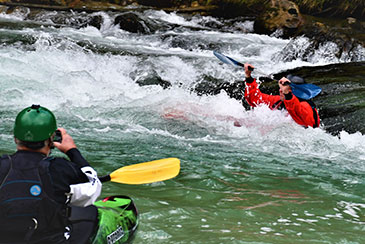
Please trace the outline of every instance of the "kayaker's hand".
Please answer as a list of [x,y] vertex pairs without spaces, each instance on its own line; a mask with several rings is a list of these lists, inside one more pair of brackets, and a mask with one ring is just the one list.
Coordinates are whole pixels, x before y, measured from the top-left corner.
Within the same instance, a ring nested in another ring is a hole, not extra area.
[[68,134],[64,128],[58,128],[59,131],[61,131],[62,139],[61,143],[57,142],[53,142],[55,147],[59,149],[61,152],[65,153],[69,150],[73,148],[77,148],[76,144],[74,142],[73,138]]
[[254,68],[254,66],[250,65],[252,64],[246,63],[244,65],[245,74],[246,78],[251,77],[251,73]]
[[283,93],[284,95],[289,93],[290,91],[291,93],[291,89],[290,84],[291,83],[290,80],[284,77],[282,78],[278,81],[278,82],[280,89],[280,93]]

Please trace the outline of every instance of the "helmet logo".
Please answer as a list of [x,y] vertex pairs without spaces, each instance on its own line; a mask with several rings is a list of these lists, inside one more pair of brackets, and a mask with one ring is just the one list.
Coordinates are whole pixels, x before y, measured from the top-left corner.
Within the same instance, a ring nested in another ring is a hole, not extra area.
[[30,189],[30,191],[31,195],[35,196],[39,196],[40,195],[42,190],[40,186],[38,185],[33,185]]
[[26,142],[27,141],[33,141],[33,135],[31,131],[27,131],[24,136]]

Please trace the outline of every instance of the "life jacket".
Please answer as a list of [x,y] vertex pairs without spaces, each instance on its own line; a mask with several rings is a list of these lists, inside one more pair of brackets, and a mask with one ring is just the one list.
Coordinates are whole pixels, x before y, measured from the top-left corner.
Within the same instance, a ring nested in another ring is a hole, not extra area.
[[50,176],[48,170],[50,158],[45,158],[38,162],[33,160],[26,161],[14,159],[10,156],[4,155],[0,160],[0,243],[63,243],[64,237],[64,230],[67,223],[68,209],[66,205],[58,203],[53,199],[54,193]]
[[304,101],[308,103],[311,107],[313,112],[313,117],[315,122],[313,126],[313,128],[318,128],[319,126],[319,115],[317,110],[316,107],[315,103],[311,100],[306,100],[298,98],[300,102],[301,101]]
[[[298,99],[301,103],[302,101],[306,102],[311,106],[313,113],[313,117],[315,122],[313,126],[313,128],[315,128],[319,127],[319,117],[318,112],[316,108],[316,106],[313,101],[309,100],[306,100],[298,98]],[[283,102],[280,100],[279,100],[271,106],[271,109],[275,109],[279,110],[286,109],[285,106],[284,102]]]
[[286,109],[285,106],[284,102],[280,100],[278,100],[278,101],[274,103],[271,107],[272,110],[279,110]]

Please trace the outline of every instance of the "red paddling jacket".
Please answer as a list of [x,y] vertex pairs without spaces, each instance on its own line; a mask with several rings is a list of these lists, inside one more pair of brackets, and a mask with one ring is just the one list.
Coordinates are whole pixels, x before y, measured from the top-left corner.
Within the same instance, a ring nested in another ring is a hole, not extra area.
[[256,79],[251,78],[246,78],[246,85],[245,89],[244,96],[246,100],[250,106],[255,107],[259,104],[263,103],[268,105],[272,109],[285,108],[291,116],[295,122],[301,125],[306,127],[310,126],[314,128],[319,127],[320,119],[317,110],[313,102],[306,100],[299,100],[296,96],[291,93],[285,95],[285,99],[283,103],[281,100],[279,95],[270,95],[262,93],[259,89]]

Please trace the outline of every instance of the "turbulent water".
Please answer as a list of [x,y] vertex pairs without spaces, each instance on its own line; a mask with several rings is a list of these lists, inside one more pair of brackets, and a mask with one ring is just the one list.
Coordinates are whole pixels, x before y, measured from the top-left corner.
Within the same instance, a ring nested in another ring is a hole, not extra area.
[[[223,79],[230,82],[243,78],[243,71],[223,64],[213,56],[212,51],[217,50],[244,62],[251,62],[256,68],[254,75],[265,75],[300,66],[344,62],[346,57],[338,59],[330,53],[336,49],[331,43],[322,47],[309,59],[286,62],[282,50],[288,50],[289,40],[252,33],[252,20],[226,21],[209,17],[185,16],[159,11],[146,11],[139,14],[150,21],[166,27],[146,34],[130,33],[113,24],[115,13],[96,13],[104,18],[100,29],[90,26],[81,27],[81,21],[96,14],[41,12],[31,17],[27,11],[19,11],[10,15],[0,14],[0,123],[1,153],[12,153],[15,149],[12,137],[12,128],[16,114],[23,108],[32,104],[40,104],[54,111],[60,127],[64,127],[74,138],[80,150],[101,176],[126,165],[174,156],[181,160],[181,172],[175,179],[144,185],[104,184],[102,195],[128,195],[134,199],[140,213],[140,226],[134,243],[364,243],[365,219],[365,146],[365,136],[360,133],[350,134],[345,131],[334,137],[321,129],[305,129],[294,123],[285,112],[270,110],[266,107],[245,111],[241,103],[224,93],[214,96],[199,96],[191,90],[204,79]],[[172,84],[167,90],[158,85],[140,86],[137,82],[150,78]],[[238,128],[232,124],[237,119],[244,125]]]

